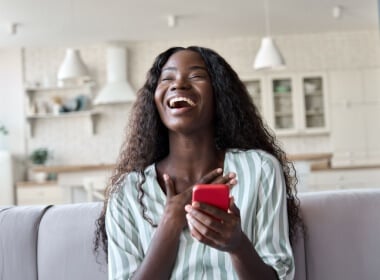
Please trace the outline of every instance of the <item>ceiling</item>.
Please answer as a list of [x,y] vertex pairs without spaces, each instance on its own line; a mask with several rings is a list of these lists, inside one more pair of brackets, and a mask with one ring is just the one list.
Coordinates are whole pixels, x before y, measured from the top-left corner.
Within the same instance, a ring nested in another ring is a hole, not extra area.
[[[0,47],[21,46],[32,46],[89,44],[112,41],[159,40],[174,40],[252,36],[261,36],[266,34],[264,0],[194,0],[190,1],[176,0],[35,0],[0,0]],[[377,0],[268,0],[270,28],[273,35],[325,32],[334,32],[360,30],[374,30],[378,28],[378,11]],[[340,19],[334,19],[332,15],[332,8],[339,4],[342,8],[342,14]],[[167,17],[170,13],[177,15],[176,27],[169,27]],[[11,34],[10,23],[17,23],[15,34]]]

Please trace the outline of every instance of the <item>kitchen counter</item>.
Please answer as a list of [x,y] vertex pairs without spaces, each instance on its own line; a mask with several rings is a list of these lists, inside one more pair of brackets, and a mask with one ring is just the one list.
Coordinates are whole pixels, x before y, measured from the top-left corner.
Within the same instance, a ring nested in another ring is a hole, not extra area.
[[[32,171],[37,172],[60,173],[80,172],[85,171],[108,170],[112,170],[115,166],[115,164],[85,164],[83,165],[58,165],[36,166],[32,167]],[[332,154],[330,153],[320,153],[316,154],[300,154],[288,155],[288,160],[293,161],[317,161],[326,160],[330,161]]]
[[[312,172],[325,171],[350,170],[367,169],[373,169],[380,168],[380,164],[364,165],[341,166],[337,167],[331,166],[332,153],[317,153],[315,154],[296,154],[288,155],[288,160],[293,162],[298,161],[306,161],[310,162],[310,169]],[[83,165],[60,165],[40,166],[36,166],[32,167],[32,171],[36,172],[59,173],[86,172],[84,171],[111,171],[115,166],[115,164],[85,164]]]
[[32,171],[37,172],[58,173],[82,172],[85,171],[107,170],[112,170],[115,166],[114,164],[88,164],[84,165],[60,165],[40,166],[36,166],[32,167]]

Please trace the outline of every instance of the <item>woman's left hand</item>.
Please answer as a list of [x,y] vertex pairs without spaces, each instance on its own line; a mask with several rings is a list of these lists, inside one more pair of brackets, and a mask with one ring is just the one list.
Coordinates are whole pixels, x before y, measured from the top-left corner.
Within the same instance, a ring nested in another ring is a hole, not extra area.
[[233,197],[231,197],[228,212],[204,203],[195,202],[191,205],[186,205],[185,210],[187,212],[186,216],[190,231],[192,236],[203,243],[219,250],[229,252],[233,252],[239,245],[242,240],[244,234],[241,229],[240,211],[235,204]]

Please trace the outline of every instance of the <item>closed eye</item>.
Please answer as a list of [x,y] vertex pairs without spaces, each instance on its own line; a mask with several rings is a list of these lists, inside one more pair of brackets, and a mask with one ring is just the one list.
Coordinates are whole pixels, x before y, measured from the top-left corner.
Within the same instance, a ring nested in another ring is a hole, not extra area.
[[159,80],[162,81],[170,81],[174,79],[171,77],[163,77]]
[[196,73],[198,74],[193,74],[189,76],[189,79],[193,79],[191,80],[198,79],[206,79],[207,77],[207,75],[202,73],[200,74]]

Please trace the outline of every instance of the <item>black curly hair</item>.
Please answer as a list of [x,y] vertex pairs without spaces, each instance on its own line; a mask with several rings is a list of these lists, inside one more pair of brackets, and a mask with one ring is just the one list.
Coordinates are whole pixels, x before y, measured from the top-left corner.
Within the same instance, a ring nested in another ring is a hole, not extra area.
[[126,130],[126,136],[115,168],[106,191],[106,196],[102,212],[96,223],[97,227],[95,241],[95,251],[102,247],[107,254],[107,236],[105,226],[105,219],[107,206],[110,195],[120,188],[119,183],[124,176],[131,172],[138,172],[141,179],[137,186],[139,193],[138,199],[142,210],[143,216],[152,226],[156,226],[150,218],[147,209],[142,200],[144,193],[142,186],[145,181],[144,171],[146,167],[166,157],[169,151],[168,131],[161,121],[154,100],[154,95],[163,66],[174,53],[185,50],[196,52],[201,56],[205,63],[212,85],[215,103],[215,141],[217,150],[224,150],[234,148],[243,150],[254,149],[260,149],[265,151],[277,158],[281,165],[285,179],[290,241],[294,240],[298,227],[303,228],[299,210],[299,201],[297,197],[296,185],[297,181],[293,164],[287,160],[286,155],[277,142],[275,136],[264,123],[257,108],[253,102],[245,86],[231,66],[216,52],[207,48],[195,46],[185,47],[172,47],[158,55],[147,74],[146,82],[138,92],[137,98],[131,112],[129,123]]

